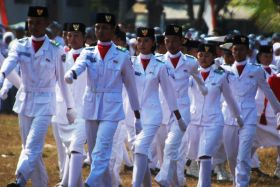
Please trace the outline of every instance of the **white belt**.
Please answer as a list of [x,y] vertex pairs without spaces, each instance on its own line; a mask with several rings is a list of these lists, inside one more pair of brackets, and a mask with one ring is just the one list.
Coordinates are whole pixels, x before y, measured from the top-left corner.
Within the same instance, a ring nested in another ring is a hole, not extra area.
[[107,88],[93,88],[87,87],[87,90],[89,90],[93,92],[94,93],[121,93],[122,90],[121,89]]
[[28,87],[21,87],[21,89],[25,92],[55,92],[55,87],[40,88]]

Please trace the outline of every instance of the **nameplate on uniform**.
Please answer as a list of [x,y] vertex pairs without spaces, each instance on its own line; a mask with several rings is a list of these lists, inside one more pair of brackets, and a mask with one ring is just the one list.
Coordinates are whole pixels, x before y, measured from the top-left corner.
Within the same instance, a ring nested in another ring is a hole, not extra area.
[[184,69],[186,70],[182,70],[187,73],[188,73],[188,70]]
[[141,76],[141,73],[136,71],[135,70],[135,75],[140,76]]
[[117,64],[119,62],[117,60],[113,60],[113,63]]
[[28,57],[32,56],[31,55],[31,53],[25,52],[19,52],[19,56],[22,55]]
[[254,78],[254,76],[253,75],[249,75],[249,78]]

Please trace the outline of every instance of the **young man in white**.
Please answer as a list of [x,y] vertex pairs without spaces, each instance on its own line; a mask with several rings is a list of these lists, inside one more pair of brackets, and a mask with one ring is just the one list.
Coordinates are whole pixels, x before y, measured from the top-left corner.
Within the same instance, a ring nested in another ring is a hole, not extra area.
[[45,167],[42,158],[42,153],[44,141],[51,118],[55,111],[55,86],[57,81],[66,102],[67,108],[67,115],[70,123],[74,121],[74,117],[73,102],[70,97],[68,88],[63,79],[64,73],[63,63],[65,59],[65,55],[62,49],[54,42],[50,41],[45,34],[45,30],[49,22],[47,8],[35,6],[37,7],[29,7],[28,16],[28,27],[31,37],[21,39],[14,43],[9,52],[8,56],[5,60],[0,73],[0,87],[3,77],[7,76],[18,64],[20,65],[21,77],[22,81],[21,86],[16,96],[16,101],[14,107],[14,111],[18,113],[19,117],[19,123],[23,147],[16,170],[16,182],[6,185],[9,187],[20,187],[25,186],[26,182],[31,178],[34,186],[47,186],[48,181]]
[[226,69],[229,71],[228,78],[233,96],[238,104],[240,110],[244,121],[244,125],[242,128],[238,128],[234,119],[228,110],[228,107],[224,105],[225,123],[233,125],[226,125],[224,132],[224,143],[227,156],[232,174],[234,177],[234,185],[239,186],[248,186],[250,179],[250,172],[251,168],[250,166],[252,146],[256,132],[257,116],[257,111],[255,99],[257,90],[259,87],[270,102],[275,114],[280,113],[280,105],[265,79],[265,72],[259,65],[248,62],[247,53],[249,44],[247,36],[237,35],[232,38],[233,45],[231,50],[235,61],[233,65]]
[[91,170],[89,175],[84,184],[91,187],[103,185],[110,186],[111,182],[108,168],[111,155],[113,139],[119,121],[124,119],[122,92],[123,84],[125,85],[132,109],[134,112],[137,119],[135,124],[137,127],[141,126],[140,118],[139,105],[133,69],[128,53],[121,48],[119,48],[113,44],[112,40],[114,33],[115,23],[115,19],[114,15],[107,13],[98,13],[96,16],[95,33],[98,40],[98,43],[96,47],[88,47],[82,51],[75,64],[65,75],[65,79],[67,83],[71,83],[83,72],[87,69],[87,86],[83,101],[83,118],[85,119],[87,139],[90,155],[91,153]]
[[[202,95],[207,95],[207,89],[204,84],[203,81],[199,75],[198,69],[198,65],[195,58],[191,56],[185,55],[180,51],[182,44],[183,40],[182,33],[182,27],[177,25],[167,25],[165,32],[165,44],[168,51],[165,55],[158,56],[159,59],[166,63],[177,101],[178,108],[186,124],[188,124],[190,120],[190,102],[188,94],[189,80],[190,76],[194,77],[199,86]],[[182,152],[187,152],[184,148],[180,149],[181,142],[185,132],[178,127],[178,123],[171,111],[166,110],[163,114],[170,117],[169,122],[171,125],[169,133],[165,143],[163,163],[159,172],[155,179],[158,183],[162,185],[167,186],[174,182],[173,185],[181,186],[185,184],[184,177],[184,165],[177,165],[177,162]],[[178,168],[179,173],[177,171],[177,166]]]

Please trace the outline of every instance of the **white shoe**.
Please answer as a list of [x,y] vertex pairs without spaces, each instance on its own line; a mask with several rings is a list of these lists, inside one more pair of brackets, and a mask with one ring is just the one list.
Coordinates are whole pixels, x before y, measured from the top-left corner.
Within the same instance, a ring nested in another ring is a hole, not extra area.
[[274,172],[274,176],[280,179],[280,165],[277,165],[277,166]]
[[197,178],[199,177],[199,168],[198,163],[194,160],[192,160],[190,166],[186,167],[186,175],[189,176]]

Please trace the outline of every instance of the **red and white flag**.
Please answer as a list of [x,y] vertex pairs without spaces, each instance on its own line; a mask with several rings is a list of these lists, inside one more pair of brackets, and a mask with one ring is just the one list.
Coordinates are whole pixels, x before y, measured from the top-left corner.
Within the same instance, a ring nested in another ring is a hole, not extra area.
[[205,6],[204,13],[203,17],[208,27],[208,34],[213,34],[213,32],[216,26],[216,22],[215,9],[215,0],[205,0]]
[[8,26],[8,20],[6,10],[5,1],[4,0],[0,0],[0,17],[1,15],[0,23],[5,26]]

